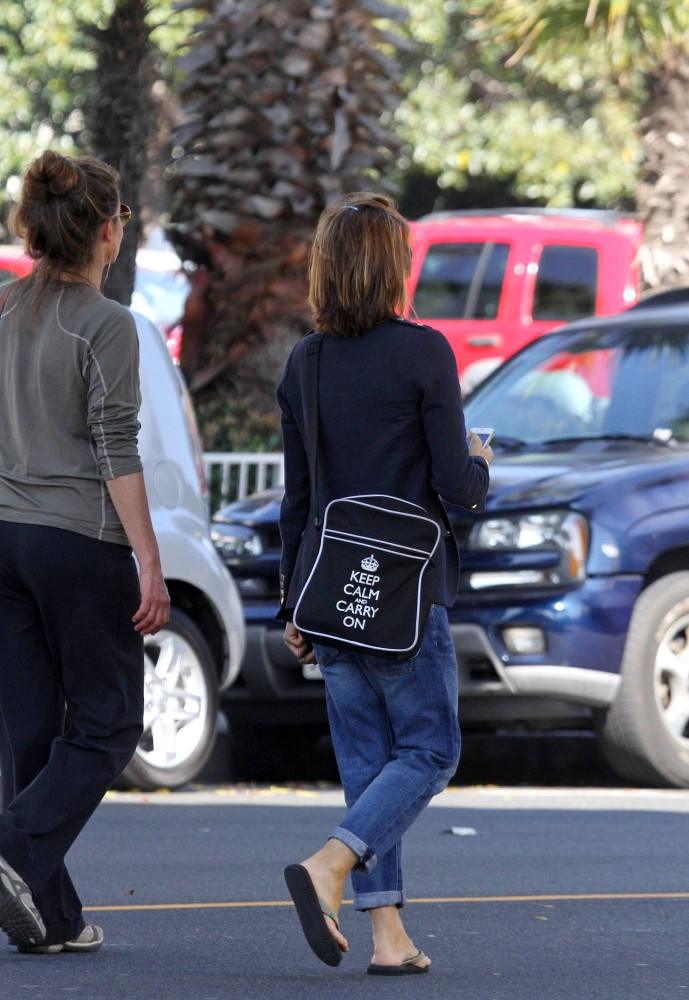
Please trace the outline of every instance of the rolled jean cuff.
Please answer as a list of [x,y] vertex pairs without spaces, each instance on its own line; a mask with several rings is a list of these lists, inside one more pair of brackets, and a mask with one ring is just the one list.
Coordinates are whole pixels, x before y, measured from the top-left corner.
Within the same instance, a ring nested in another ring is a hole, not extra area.
[[377,855],[373,854],[365,843],[349,831],[341,827],[337,827],[330,835],[330,839],[337,839],[348,847],[359,858],[359,862],[352,870],[364,874],[369,874],[375,867],[377,863]]
[[355,892],[354,901],[354,908],[358,911],[363,911],[385,906],[395,906],[399,908],[403,907],[406,901],[406,897],[403,891],[384,891],[356,894]]

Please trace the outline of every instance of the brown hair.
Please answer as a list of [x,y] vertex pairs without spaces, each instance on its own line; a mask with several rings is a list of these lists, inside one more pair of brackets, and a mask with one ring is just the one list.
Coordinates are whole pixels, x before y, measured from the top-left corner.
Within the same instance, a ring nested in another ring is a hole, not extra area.
[[77,272],[91,261],[97,242],[99,225],[118,214],[120,201],[118,173],[107,164],[91,156],[72,158],[48,150],[36,158],[26,169],[19,202],[12,215],[11,224],[14,232],[24,239],[26,253],[38,262],[34,272],[47,284],[58,278],[61,272]]
[[411,267],[410,228],[392,200],[382,195],[367,193],[354,193],[324,210],[319,220],[309,258],[309,301],[318,331],[341,337],[355,337],[379,323],[402,313],[406,307],[406,283]]

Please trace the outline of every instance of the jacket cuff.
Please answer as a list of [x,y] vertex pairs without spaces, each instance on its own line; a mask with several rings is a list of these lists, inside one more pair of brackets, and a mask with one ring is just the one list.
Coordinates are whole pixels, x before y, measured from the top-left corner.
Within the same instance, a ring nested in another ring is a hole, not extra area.
[[280,606],[274,620],[286,622],[291,622],[293,617],[293,609],[287,609],[286,606],[288,586],[288,581],[286,575],[281,573],[279,576],[279,594]]

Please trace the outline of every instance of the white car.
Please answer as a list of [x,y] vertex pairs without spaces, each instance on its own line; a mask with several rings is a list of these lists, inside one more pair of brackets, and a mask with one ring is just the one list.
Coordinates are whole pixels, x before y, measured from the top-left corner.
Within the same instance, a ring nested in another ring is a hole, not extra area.
[[144,248],[137,250],[136,261],[135,281],[131,302],[132,310],[139,312],[153,320],[163,332],[166,338],[168,348],[174,360],[178,361],[181,347],[182,321],[186,301],[190,288],[190,283],[177,254],[169,249],[151,249]]
[[144,732],[134,756],[120,778],[118,784],[146,789],[181,786],[194,778],[208,760],[215,741],[219,692],[230,686],[238,675],[245,644],[244,614],[236,586],[210,540],[208,500],[199,441],[189,395],[158,327],[143,315],[133,312],[139,336],[142,402],[139,444],[154,528],[159,544],[163,571],[171,598],[171,618],[165,629],[145,639],[145,699]]

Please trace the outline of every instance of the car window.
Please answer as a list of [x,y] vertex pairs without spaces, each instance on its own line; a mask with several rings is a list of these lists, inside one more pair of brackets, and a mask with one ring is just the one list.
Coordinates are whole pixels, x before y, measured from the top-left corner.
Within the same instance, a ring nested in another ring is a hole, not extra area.
[[541,255],[535,289],[532,315],[534,320],[556,320],[567,321],[594,314],[598,271],[598,252],[592,247],[548,245],[544,247]]
[[497,315],[510,244],[479,243],[444,243],[434,244],[429,247],[421,269],[413,301],[413,309],[417,316],[429,319],[494,319]]
[[[497,315],[505,272],[510,248],[509,244],[487,244],[484,252],[483,259],[480,263],[474,278],[472,292],[475,302],[469,301],[468,317],[478,319],[494,319]],[[478,275],[483,263],[483,274]]]
[[661,440],[689,440],[689,334],[685,328],[627,327],[620,326],[568,335],[550,335],[516,355],[468,399],[465,407],[467,426],[494,426],[496,443],[501,435],[529,443],[571,437],[592,439],[609,436],[637,436]]

